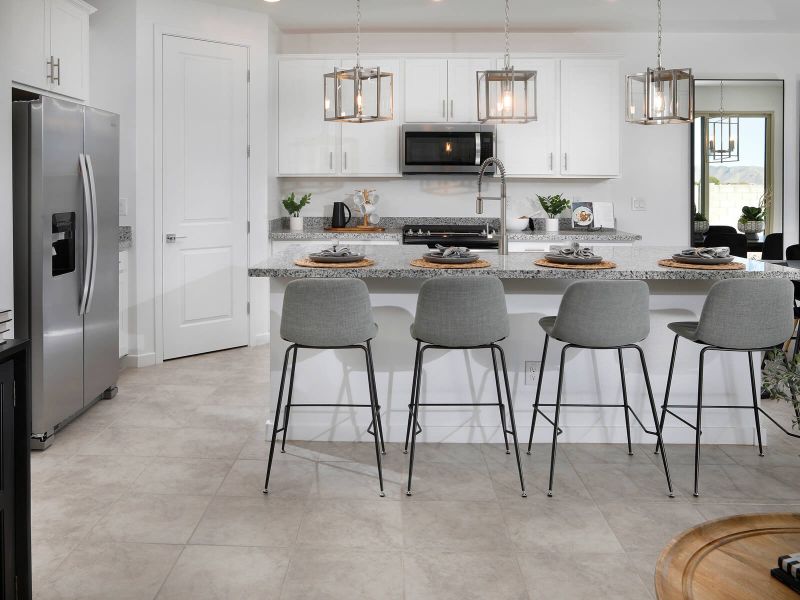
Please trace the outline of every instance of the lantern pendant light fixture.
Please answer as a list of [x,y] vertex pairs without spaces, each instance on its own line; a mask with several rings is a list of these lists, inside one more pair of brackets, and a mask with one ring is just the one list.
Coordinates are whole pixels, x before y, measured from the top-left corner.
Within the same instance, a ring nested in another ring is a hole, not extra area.
[[512,123],[525,123],[537,120],[536,84],[537,72],[533,70],[515,70],[510,61],[509,26],[509,0],[505,0],[505,45],[504,66],[502,70],[477,71],[477,102],[479,122]]
[[710,163],[735,162],[739,160],[739,118],[726,115],[723,102],[723,80],[720,80],[720,109],[717,117],[708,118],[708,159]]
[[656,68],[648,68],[646,72],[627,76],[626,105],[626,120],[632,123],[648,125],[659,124],[674,124],[689,123],[693,122],[694,104],[694,79],[690,68],[666,69],[662,67],[662,1],[657,0],[658,10],[658,51]]
[[356,64],[354,68],[346,70],[340,70],[335,67],[333,72],[324,75],[324,120],[354,123],[363,123],[393,120],[393,74],[382,70],[378,67],[362,67],[360,61],[360,23],[361,17],[360,0],[356,0],[357,21],[356,26]]

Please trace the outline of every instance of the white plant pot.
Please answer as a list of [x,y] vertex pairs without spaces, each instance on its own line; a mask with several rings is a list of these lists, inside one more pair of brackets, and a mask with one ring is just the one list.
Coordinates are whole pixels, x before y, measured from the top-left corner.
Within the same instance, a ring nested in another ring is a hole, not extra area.
[[290,231],[303,231],[303,217],[297,216],[289,216],[289,227]]
[[559,232],[559,218],[546,218],[545,221],[545,230],[548,232]]

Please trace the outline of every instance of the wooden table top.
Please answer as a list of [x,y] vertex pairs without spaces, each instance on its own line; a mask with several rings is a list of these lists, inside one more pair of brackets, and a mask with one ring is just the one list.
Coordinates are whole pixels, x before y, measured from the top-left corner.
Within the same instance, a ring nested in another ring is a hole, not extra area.
[[776,567],[778,556],[800,551],[800,513],[776,513],[772,514],[739,515],[703,523],[675,537],[662,552],[657,563],[655,579],[657,599],[662,600],[800,600],[799,595],[772,577],[769,570]]

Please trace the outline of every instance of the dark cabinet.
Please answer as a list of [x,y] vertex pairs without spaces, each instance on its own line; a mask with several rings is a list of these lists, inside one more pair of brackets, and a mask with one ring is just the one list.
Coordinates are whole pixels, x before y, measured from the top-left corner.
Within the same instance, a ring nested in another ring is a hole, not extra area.
[[0,346],[0,592],[3,600],[31,599],[30,534],[30,436],[29,367],[28,344],[24,341],[11,340]]

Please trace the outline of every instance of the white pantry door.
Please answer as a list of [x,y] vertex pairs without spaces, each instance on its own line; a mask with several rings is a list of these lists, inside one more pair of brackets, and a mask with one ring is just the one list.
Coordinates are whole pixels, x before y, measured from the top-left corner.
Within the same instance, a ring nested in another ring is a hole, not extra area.
[[162,127],[163,303],[163,358],[167,359],[245,345],[248,341],[247,274],[248,152],[248,51],[245,47],[165,35],[163,39]]

